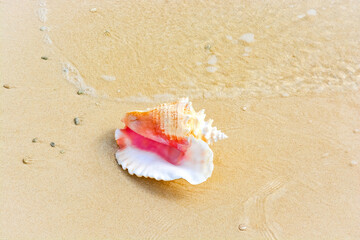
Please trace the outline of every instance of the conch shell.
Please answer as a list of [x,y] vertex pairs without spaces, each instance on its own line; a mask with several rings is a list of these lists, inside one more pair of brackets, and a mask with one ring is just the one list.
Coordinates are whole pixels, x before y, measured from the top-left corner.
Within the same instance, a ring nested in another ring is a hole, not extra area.
[[124,170],[128,170],[130,174],[134,174],[140,177],[148,177],[167,181],[182,178],[193,184],[198,184],[204,181],[211,176],[213,169],[213,153],[209,147],[211,143],[228,137],[216,128],[211,126],[213,120],[205,121],[204,109],[196,113],[192,105],[188,98],[181,98],[177,102],[161,104],[157,107],[143,111],[127,112],[123,120],[125,124],[125,129],[117,129],[115,133],[115,139],[120,147],[116,154],[117,160]]

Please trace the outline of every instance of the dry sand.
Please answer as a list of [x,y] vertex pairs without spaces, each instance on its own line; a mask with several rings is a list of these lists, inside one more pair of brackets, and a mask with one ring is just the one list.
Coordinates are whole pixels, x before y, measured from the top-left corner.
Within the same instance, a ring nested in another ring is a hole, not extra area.
[[[360,133],[355,130],[360,128],[360,93],[344,86],[358,87],[360,72],[359,44],[352,49],[359,33],[356,26],[350,30],[349,21],[345,21],[343,34],[351,40],[343,42],[343,51],[349,71],[333,90],[320,93],[305,90],[310,86],[301,84],[299,95],[288,92],[282,97],[272,89],[270,95],[262,93],[251,96],[252,88],[245,83],[238,85],[222,85],[226,88],[243,87],[248,96],[236,95],[233,88],[231,98],[211,95],[220,90],[215,85],[208,86],[210,95],[205,95],[199,87],[200,94],[192,96],[191,91],[180,88],[180,94],[188,94],[193,101],[195,109],[205,108],[208,116],[214,119],[215,126],[227,133],[229,138],[213,145],[215,167],[212,177],[202,184],[193,186],[183,180],[163,182],[131,176],[117,165],[114,156],[116,145],[113,137],[115,129],[123,126],[120,120],[126,111],[154,106],[158,102],[178,95],[159,91],[159,83],[151,79],[157,72],[149,72],[150,83],[145,92],[137,82],[117,83],[124,70],[99,72],[103,62],[80,54],[87,51],[94,52],[103,46],[94,40],[88,41],[85,33],[80,44],[76,36],[71,39],[58,30],[72,25],[55,14],[73,4],[78,12],[87,10],[85,14],[102,14],[103,22],[91,22],[93,28],[102,27],[110,1],[103,4],[69,3],[50,1],[46,6],[44,1],[0,1],[2,21],[1,32],[1,85],[8,84],[10,88],[1,87],[1,141],[0,145],[1,163],[1,208],[0,239],[249,239],[360,239],[360,165]],[[83,76],[83,80],[96,90],[96,96],[76,94],[78,87],[86,88],[78,82],[74,85],[65,80],[62,68],[64,62],[77,67]],[[327,61],[334,81],[342,74],[339,69],[344,67],[340,54]],[[179,78],[188,73],[192,77],[212,79],[212,75],[193,74],[185,67],[179,67]],[[349,16],[357,16],[360,3],[345,2]],[[101,75],[116,75],[115,85],[100,84]],[[49,8],[47,24],[39,21],[38,8]],[[52,45],[39,28],[45,25],[54,27],[48,34],[52,39]],[[88,22],[79,20],[72,23],[76,29],[89,27]],[[134,80],[144,77],[145,73],[134,70],[130,73]],[[256,69],[256,63],[264,64],[260,57],[254,62],[248,61],[252,69]],[[267,18],[256,18],[257,10],[249,13],[258,23]],[[127,90],[116,99],[116,90],[120,87]],[[222,84],[227,74],[213,77]],[[311,83],[304,70],[300,68],[298,73]],[[300,15],[312,6],[304,2]],[[116,62],[108,61],[107,67],[118,68]],[[76,126],[72,120],[78,116],[82,123]],[[319,53],[319,60],[330,57],[325,53]],[[314,87],[321,87],[327,80],[325,75],[322,81]],[[281,72],[284,66],[271,62]],[[138,91],[146,98],[132,97]],[[226,66],[218,65],[222,72],[227,73]],[[343,10],[337,3],[333,12]],[[311,73],[321,72],[315,65]],[[146,3],[139,3],[139,9],[143,9]],[[257,2],[258,11],[265,8]],[[245,231],[239,230],[239,225],[247,227]],[[247,77],[260,77],[247,72]],[[176,76],[176,71],[172,71],[168,77]],[[47,56],[49,60],[43,60],[40,56]],[[236,63],[227,67],[235,69]],[[88,11],[96,6],[96,12]],[[136,61],[132,55],[128,61]],[[38,143],[31,142],[36,136]],[[240,66],[247,66],[242,60]],[[237,75],[228,74],[235,79]],[[49,145],[54,141],[55,147]]]

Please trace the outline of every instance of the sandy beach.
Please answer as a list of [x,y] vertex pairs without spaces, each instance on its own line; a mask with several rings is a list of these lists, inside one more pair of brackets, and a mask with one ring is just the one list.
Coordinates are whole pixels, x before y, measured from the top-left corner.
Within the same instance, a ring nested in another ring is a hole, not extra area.
[[[287,2],[265,3],[258,1],[241,3],[154,1],[129,2],[125,1],[19,1],[2,0],[1,5],[1,116],[0,158],[2,163],[0,197],[0,239],[360,239],[360,233],[360,26],[360,3],[356,1],[307,1],[291,4]],[[114,157],[117,147],[114,138],[114,129],[123,127],[122,118],[127,111],[146,108],[185,96],[189,97],[196,109],[206,109],[206,114],[229,138],[212,145],[215,166],[212,176],[203,184],[191,185],[183,179],[167,182],[131,176],[118,165]],[[79,118],[79,125],[74,124],[74,118]]]

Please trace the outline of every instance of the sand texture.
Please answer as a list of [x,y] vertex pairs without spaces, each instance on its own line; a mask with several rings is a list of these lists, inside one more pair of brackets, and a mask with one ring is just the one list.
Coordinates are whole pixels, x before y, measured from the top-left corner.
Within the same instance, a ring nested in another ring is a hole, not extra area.
[[[0,143],[0,207],[0,239],[360,239],[360,3],[356,1],[303,1],[292,4],[287,1],[261,2],[213,1],[110,1],[1,0],[1,6]],[[146,108],[187,95],[197,110],[204,108],[208,117],[214,119],[214,125],[230,137],[213,145],[215,167],[212,175],[206,182],[194,186],[183,180],[165,182],[131,176],[119,167],[114,157],[117,147],[114,138],[114,129],[123,127],[121,119],[127,111]]]

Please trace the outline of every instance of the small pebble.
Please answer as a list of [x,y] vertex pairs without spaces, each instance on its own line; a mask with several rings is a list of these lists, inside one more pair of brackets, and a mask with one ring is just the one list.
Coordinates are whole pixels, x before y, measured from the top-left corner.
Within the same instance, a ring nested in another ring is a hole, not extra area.
[[75,125],[80,125],[80,119],[78,118],[74,118],[74,121]]
[[64,154],[66,152],[64,150],[60,150],[60,154]]
[[204,47],[205,50],[210,50],[211,49],[211,45],[210,44],[206,44]]
[[42,56],[41,59],[46,60],[48,60],[48,57],[44,56]]
[[33,160],[27,157],[26,157],[22,159],[23,164],[30,164],[32,161]]
[[240,224],[238,227],[239,230],[241,231],[245,231],[247,228],[244,224]]
[[110,31],[106,30],[104,31],[104,35],[109,37],[110,35],[111,37]]
[[91,8],[90,11],[91,12],[93,13],[97,11],[97,8]]
[[55,147],[55,143],[53,142],[51,142],[50,145],[51,147]]
[[354,128],[353,133],[360,133],[360,129],[355,129]]
[[247,109],[247,107],[245,106],[241,108],[243,109],[241,110],[246,111]]
[[116,91],[119,93],[122,91],[119,89]]
[[80,90],[77,91],[77,94],[80,95],[84,94],[84,91],[80,89]]
[[210,66],[206,68],[206,71],[210,73],[213,73],[217,71],[217,67],[211,66]]
[[6,84],[4,84],[3,87],[7,89],[10,89],[10,85]]
[[49,29],[45,26],[41,26],[43,27],[40,27],[40,31],[47,31]]
[[38,142],[38,138],[33,138],[32,141],[34,143]]
[[101,104],[97,102],[96,101],[95,105],[98,106]]
[[358,161],[354,160],[353,159],[350,163],[350,166],[354,166],[358,165]]

